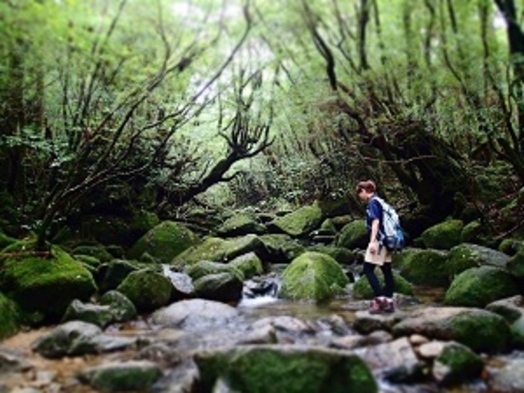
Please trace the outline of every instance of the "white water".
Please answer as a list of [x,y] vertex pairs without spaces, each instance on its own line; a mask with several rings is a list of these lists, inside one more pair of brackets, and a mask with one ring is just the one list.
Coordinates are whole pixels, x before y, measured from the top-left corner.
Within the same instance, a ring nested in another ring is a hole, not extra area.
[[263,296],[252,298],[243,298],[238,305],[238,307],[254,308],[256,307],[263,306],[265,305],[274,303],[278,301],[278,300],[279,299],[269,295],[265,295]]

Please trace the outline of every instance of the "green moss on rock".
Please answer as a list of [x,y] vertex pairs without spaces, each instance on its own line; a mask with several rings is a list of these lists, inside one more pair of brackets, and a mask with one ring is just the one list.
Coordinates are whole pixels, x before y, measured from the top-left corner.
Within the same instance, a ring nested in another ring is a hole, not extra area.
[[337,242],[337,246],[346,248],[351,250],[355,248],[366,248],[369,241],[369,236],[367,232],[365,220],[356,220],[349,223],[343,227],[338,238]]
[[172,260],[172,264],[176,266],[183,267],[187,265],[190,265],[202,260],[213,261],[218,262],[223,260],[225,256],[224,245],[227,241],[216,237],[211,237],[206,239],[200,244],[191,247],[179,254]]
[[0,272],[0,289],[15,301],[25,313],[38,312],[51,319],[61,318],[67,307],[73,299],[87,300],[94,294],[97,288],[91,273],[79,262],[75,260],[67,253],[57,246],[53,246],[49,255],[34,254],[34,246],[33,242],[18,242],[3,250],[6,254],[2,262],[2,268]]
[[448,220],[427,229],[421,234],[421,238],[426,248],[443,249],[449,249],[459,244],[461,237],[461,233],[464,225],[461,220]]
[[330,298],[342,292],[344,287],[348,284],[349,280],[337,262],[328,255],[316,252],[306,252],[295,259],[284,271],[282,275],[282,284],[280,296],[293,299],[306,299],[319,301]]
[[0,340],[1,340],[16,333],[19,327],[19,313],[16,304],[11,300],[1,293],[0,294]]
[[481,357],[467,347],[457,343],[453,342],[446,345],[440,355],[434,360],[433,373],[438,381],[443,385],[449,385],[473,379],[478,378],[483,370],[484,364]]
[[183,225],[172,221],[164,221],[149,231],[136,242],[131,248],[128,253],[128,257],[134,259],[139,259],[145,252],[164,263],[169,263],[175,257],[190,247],[200,243],[200,238],[189,229]]
[[507,264],[507,268],[510,273],[515,277],[519,279],[524,279],[524,248],[523,250],[518,252],[518,253],[511,257]]
[[312,393],[324,392],[337,393],[358,392],[375,393],[378,388],[369,368],[362,359],[355,355],[337,351],[311,347],[293,348],[267,345],[254,347],[244,346],[227,352],[205,353],[197,355],[195,359],[200,371],[203,391],[211,391],[217,379],[221,378],[227,382],[233,390],[248,393]]
[[439,286],[445,287],[449,284],[446,264],[447,258],[447,254],[444,252],[436,250],[422,250],[418,249],[416,252],[412,252],[403,260],[401,274],[405,278],[410,282],[416,285]]
[[130,273],[120,285],[115,289],[119,292],[126,296],[135,306],[138,312],[150,312],[168,304],[171,298],[173,287],[171,281],[163,275],[148,269],[144,269]]
[[466,313],[460,314],[448,322],[452,337],[456,337],[458,341],[472,349],[474,351],[492,353],[497,353],[506,351],[510,346],[512,337],[510,328],[504,318],[496,314],[485,311],[483,315],[479,317],[470,316]]
[[486,265],[502,268],[506,268],[510,257],[503,253],[490,248],[468,243],[463,243],[451,249],[448,254],[447,268],[450,281],[452,281],[455,276],[470,268]]
[[317,203],[309,206],[305,206],[293,212],[277,218],[270,225],[277,228],[281,231],[292,236],[297,236],[299,237],[307,234],[319,226],[323,218],[322,211]]
[[508,272],[498,268],[489,266],[481,266],[483,267],[469,269],[463,272],[454,279],[446,293],[444,301],[448,305],[457,306],[478,307],[483,308],[488,304],[497,300],[513,296],[519,294],[519,289],[517,283],[512,276]]

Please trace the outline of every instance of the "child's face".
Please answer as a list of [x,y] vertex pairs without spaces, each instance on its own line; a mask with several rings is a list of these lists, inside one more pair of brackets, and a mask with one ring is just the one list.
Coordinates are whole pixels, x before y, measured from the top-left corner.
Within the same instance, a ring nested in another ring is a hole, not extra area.
[[364,189],[359,189],[357,192],[358,197],[363,201],[366,201],[370,199],[370,197],[374,194],[368,192]]

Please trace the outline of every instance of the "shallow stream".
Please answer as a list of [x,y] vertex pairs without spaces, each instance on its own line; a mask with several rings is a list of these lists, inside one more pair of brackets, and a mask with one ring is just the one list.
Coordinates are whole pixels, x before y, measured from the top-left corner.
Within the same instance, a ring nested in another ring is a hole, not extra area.
[[[284,300],[269,296],[263,296],[255,298],[243,299],[236,307],[240,315],[233,322],[220,326],[196,326],[189,332],[183,332],[152,325],[149,318],[145,317],[123,325],[114,325],[106,329],[106,333],[117,336],[138,337],[146,341],[160,339],[181,342],[177,347],[181,354],[186,354],[196,349],[209,348],[231,343],[246,333],[249,327],[255,322],[265,318],[278,317],[290,317],[321,326],[323,321],[334,317],[343,321],[345,327],[350,331],[355,312],[367,308],[367,302],[353,300],[347,297],[340,298],[321,304]],[[7,392],[38,392],[47,393],[70,392],[88,393],[95,391],[86,386],[78,384],[75,375],[84,368],[98,364],[106,360],[124,359],[132,356],[136,350],[97,355],[87,355],[80,357],[53,360],[47,359],[31,351],[31,345],[37,338],[53,329],[53,326],[40,329],[22,332],[0,343],[0,347],[19,351],[32,366],[27,372],[19,374],[0,375]],[[487,392],[482,382],[472,384],[449,390],[441,390],[435,386],[417,385],[390,385],[381,381],[380,386],[380,393],[414,392],[448,392],[453,393],[476,392]],[[407,308],[415,308],[430,305],[438,305],[444,293],[439,289],[416,288],[416,297],[421,303],[404,306]],[[322,345],[323,335],[327,342],[333,334],[333,325],[326,324],[325,330],[317,331],[314,340]],[[308,337],[293,337],[291,341],[297,344],[308,343]],[[496,366],[497,357],[489,361]],[[22,388],[32,388],[36,390],[18,390]]]

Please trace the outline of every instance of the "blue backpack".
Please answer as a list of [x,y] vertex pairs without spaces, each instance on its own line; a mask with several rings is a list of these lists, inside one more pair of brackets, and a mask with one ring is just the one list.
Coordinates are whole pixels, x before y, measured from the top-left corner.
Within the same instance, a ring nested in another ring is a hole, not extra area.
[[381,233],[381,244],[386,247],[387,250],[392,251],[399,251],[403,249],[405,245],[405,240],[404,233],[400,225],[400,220],[398,215],[394,208],[382,199],[378,197],[373,197],[381,204],[383,211],[383,225],[384,233]]

